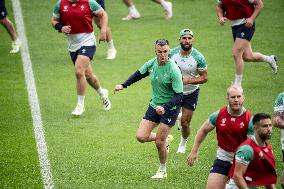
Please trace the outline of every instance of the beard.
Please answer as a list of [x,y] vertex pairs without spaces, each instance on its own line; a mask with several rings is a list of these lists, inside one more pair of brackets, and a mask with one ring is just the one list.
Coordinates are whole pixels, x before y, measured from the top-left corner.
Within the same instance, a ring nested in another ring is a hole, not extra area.
[[[185,45],[185,44],[180,43],[181,48],[185,51],[188,51],[191,50],[192,47],[192,44],[187,44]],[[187,47],[186,45],[188,45]]]
[[259,135],[262,140],[265,141],[271,139],[271,134],[261,133]]

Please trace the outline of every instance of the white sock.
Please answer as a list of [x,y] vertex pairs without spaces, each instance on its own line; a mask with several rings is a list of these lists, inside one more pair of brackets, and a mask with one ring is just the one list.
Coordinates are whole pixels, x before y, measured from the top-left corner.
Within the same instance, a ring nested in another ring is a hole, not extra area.
[[160,164],[160,166],[159,170],[162,172],[166,172],[166,163],[164,164]]
[[113,40],[112,40],[107,43],[108,45],[109,50],[110,49],[114,49],[114,44]]
[[100,88],[96,90],[99,95],[100,96],[104,96],[104,91],[102,87],[100,87]]
[[271,56],[263,55],[264,62],[271,64],[274,62],[274,58]]
[[237,75],[236,73],[235,78],[234,84],[241,86],[242,80],[243,75]]
[[82,96],[78,95],[78,97],[77,104],[80,105],[84,106],[84,100],[85,96]]
[[168,5],[166,1],[162,0],[161,1],[161,6],[165,9],[167,9]]
[[185,140],[181,135],[181,145],[184,146],[187,144],[188,139],[186,138]]
[[128,7],[129,11],[129,13],[133,14],[137,14],[138,12],[138,11],[135,6],[136,5],[131,5],[133,6]]

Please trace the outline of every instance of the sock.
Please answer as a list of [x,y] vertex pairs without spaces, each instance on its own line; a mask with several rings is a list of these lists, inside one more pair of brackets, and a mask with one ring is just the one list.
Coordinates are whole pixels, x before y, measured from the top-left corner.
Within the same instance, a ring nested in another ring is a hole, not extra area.
[[113,40],[112,40],[107,43],[108,45],[109,50],[110,49],[114,49],[114,44]]
[[100,87],[96,90],[99,95],[100,96],[104,96],[104,91],[102,87]]
[[167,9],[168,5],[166,1],[162,0],[161,1],[161,6],[165,9]]
[[234,84],[241,86],[242,80],[243,75],[237,75],[236,73],[235,78]]
[[131,14],[137,14],[138,12],[138,11],[135,6],[136,5],[131,5],[133,6],[128,7],[130,15]]
[[274,59],[272,56],[263,55],[264,62],[269,63],[269,64],[273,63]]
[[160,166],[159,170],[162,172],[166,172],[166,163],[164,164],[160,164]]
[[185,146],[188,140],[186,137],[186,139],[181,136],[181,145],[184,146]]
[[82,96],[78,95],[78,97],[77,104],[80,105],[84,106],[84,100],[85,96]]

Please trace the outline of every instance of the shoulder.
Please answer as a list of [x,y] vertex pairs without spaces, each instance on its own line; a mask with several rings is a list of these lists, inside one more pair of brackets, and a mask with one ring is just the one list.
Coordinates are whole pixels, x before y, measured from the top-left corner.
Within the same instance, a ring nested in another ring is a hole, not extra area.
[[171,57],[176,54],[179,54],[181,47],[179,46],[176,47],[171,49],[170,52],[169,57]]
[[220,110],[218,110],[212,113],[211,114],[208,119],[208,120],[210,124],[210,125],[215,126],[216,126],[216,123]]
[[248,144],[243,144],[245,145],[241,145],[238,149],[236,153],[236,161],[240,162],[246,165],[248,165],[251,160],[253,160],[254,154],[253,147]]
[[85,0],[89,2],[88,3],[90,7],[90,9],[94,12],[98,12],[103,8],[94,0]]

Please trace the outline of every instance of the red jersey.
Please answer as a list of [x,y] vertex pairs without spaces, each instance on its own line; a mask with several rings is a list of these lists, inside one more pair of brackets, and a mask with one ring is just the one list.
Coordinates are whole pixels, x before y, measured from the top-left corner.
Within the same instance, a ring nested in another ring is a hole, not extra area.
[[220,147],[226,151],[231,152],[235,152],[237,148],[241,143],[247,139],[249,122],[252,116],[251,112],[247,110],[241,115],[239,116],[231,116],[227,110],[227,107],[224,107],[219,110],[215,125],[216,129],[218,145]]
[[254,5],[249,2],[249,0],[220,0],[221,4],[225,14],[224,16],[228,18],[230,20],[235,20],[245,18],[249,18],[252,14],[254,10]]
[[[247,168],[247,170],[244,176],[245,180],[248,185],[262,186],[266,185],[275,184],[277,179],[277,175],[275,169],[275,160],[272,149],[270,145],[271,144],[266,143],[266,147],[260,146],[255,143],[252,138],[248,138],[245,142],[243,142],[240,146],[248,145],[252,147],[254,156],[253,155],[253,160],[251,160]],[[235,161],[234,161],[230,171],[229,176],[232,178],[235,167]]]
[[71,30],[70,34],[89,33],[93,32],[92,19],[94,15],[90,7],[89,2],[88,0],[80,0],[74,3],[72,3],[68,0],[61,0],[60,3],[59,11],[60,17],[60,23],[64,25],[64,26],[69,25],[71,26]]

